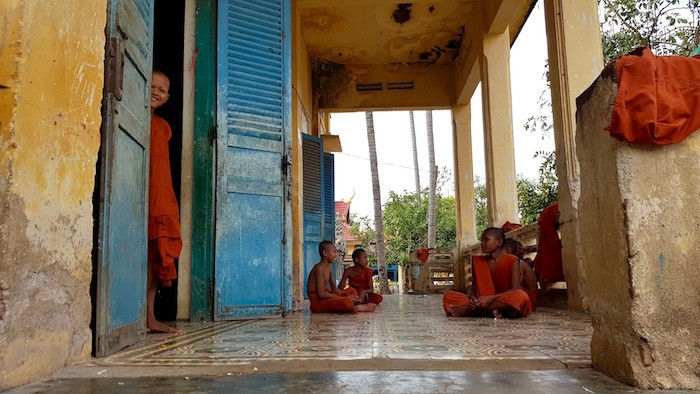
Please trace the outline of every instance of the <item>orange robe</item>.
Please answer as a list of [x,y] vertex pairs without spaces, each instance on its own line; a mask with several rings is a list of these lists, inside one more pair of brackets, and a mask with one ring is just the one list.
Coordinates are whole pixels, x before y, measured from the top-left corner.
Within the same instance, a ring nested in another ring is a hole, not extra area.
[[538,295],[538,291],[536,290],[527,290],[523,289],[527,294],[530,300],[532,311],[535,311],[537,306]]
[[700,128],[700,57],[691,58],[676,56],[655,56],[649,48],[641,47],[615,61],[618,91],[613,107],[611,123],[606,129],[615,139],[635,143],[662,145],[677,143]]
[[[309,291],[307,292],[310,303],[310,308],[313,313],[351,313],[355,312],[354,305],[352,298],[358,295],[356,291],[352,288],[348,288],[343,291],[341,295],[344,298],[326,299],[319,299],[317,291]],[[326,288],[327,293],[331,291]]]
[[539,236],[537,248],[537,253],[534,261],[535,271],[540,280],[547,282],[564,280],[562,261],[561,243],[556,228],[556,216],[558,212],[558,203],[555,203],[544,209],[538,220],[539,230]]
[[[360,273],[360,274],[348,279],[349,284],[350,288],[355,289],[358,293],[364,290],[368,290],[373,288],[372,281],[372,277],[374,274],[374,270],[371,268],[364,268]],[[366,302],[377,304],[380,304],[383,300],[382,295],[371,292],[372,293],[368,293],[368,298]]]
[[[516,256],[507,254],[503,254],[497,262],[492,272],[485,256],[472,256],[472,275],[477,297],[492,295],[508,292],[497,298],[498,301],[513,308],[513,312],[508,315],[508,317],[524,317],[529,315],[532,311],[530,300],[527,293],[521,289],[511,291],[511,283],[513,264],[517,264],[518,260]],[[443,305],[445,312],[449,315],[453,306],[459,307],[469,304],[469,296],[463,293],[452,291],[444,292],[443,301]]]
[[172,280],[178,278],[174,260],[179,257],[182,246],[179,218],[178,204],[173,188],[170,168],[169,151],[169,141],[172,135],[171,128],[165,120],[155,114],[151,116],[150,161],[149,202],[148,239],[148,259],[153,262],[155,271],[164,286],[169,286]]

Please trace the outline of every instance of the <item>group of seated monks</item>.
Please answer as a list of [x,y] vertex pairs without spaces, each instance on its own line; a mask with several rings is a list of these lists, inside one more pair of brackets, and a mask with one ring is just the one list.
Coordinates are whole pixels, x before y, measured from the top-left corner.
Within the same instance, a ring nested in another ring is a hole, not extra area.
[[446,291],[443,297],[443,306],[448,316],[487,317],[501,318],[506,317],[524,317],[529,315],[536,306],[537,302],[537,281],[535,273],[528,263],[523,260],[524,250],[521,243],[511,239],[506,239],[504,231],[499,228],[487,228],[481,235],[481,246],[484,256],[472,256],[472,286],[470,295],[453,291]]
[[[332,266],[338,256],[337,247],[330,241],[323,241],[319,245],[320,262],[315,265],[309,274],[307,285],[307,293],[311,306],[311,311],[315,313],[336,313],[373,312],[383,299],[381,295],[373,292],[373,285],[372,281],[373,269],[368,267],[368,255],[363,249],[357,249],[351,254],[355,265],[346,269],[338,286],[335,283]],[[345,288],[347,282],[350,286]]]
[[[526,317],[535,309],[537,302],[537,279],[531,266],[523,259],[524,249],[520,242],[506,238],[503,230],[499,228],[487,228],[481,236],[481,246],[484,256],[472,256],[472,290],[470,295],[454,291],[445,291],[442,304],[448,316],[488,317],[502,318],[507,317]],[[315,265],[309,275],[307,289],[312,313],[336,313],[373,312],[382,300],[382,296],[373,292],[372,276],[374,270],[368,267],[368,255],[363,249],[356,249],[352,255],[354,266],[345,270],[338,286],[335,283],[332,266],[338,255],[337,247],[330,241],[322,241],[319,246],[320,262]],[[350,286],[345,288],[347,282]]]

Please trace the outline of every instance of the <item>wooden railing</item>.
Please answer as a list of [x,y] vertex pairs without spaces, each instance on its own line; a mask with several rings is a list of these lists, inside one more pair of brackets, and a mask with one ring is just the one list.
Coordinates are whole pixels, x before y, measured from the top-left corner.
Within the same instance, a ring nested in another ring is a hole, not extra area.
[[410,259],[414,269],[418,270],[418,279],[412,282],[412,290],[421,293],[439,293],[444,291],[453,289],[455,280],[454,272],[455,264],[455,257],[457,253],[457,249],[430,249],[427,262],[422,262],[417,259],[415,251],[411,252]]

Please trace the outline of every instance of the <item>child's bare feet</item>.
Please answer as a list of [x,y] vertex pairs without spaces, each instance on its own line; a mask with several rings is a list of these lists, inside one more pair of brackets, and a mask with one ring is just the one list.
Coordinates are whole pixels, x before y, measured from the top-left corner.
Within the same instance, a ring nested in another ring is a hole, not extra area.
[[494,308],[493,313],[494,318],[498,319],[502,319],[503,317],[499,310],[495,309]]
[[464,305],[462,306],[452,306],[451,311],[451,313],[447,316],[452,317],[456,317],[465,316],[467,313],[469,309],[469,305]]
[[377,306],[376,304],[372,303],[369,303],[365,304],[359,304],[354,307],[356,312],[374,312]]
[[154,319],[147,319],[147,332],[152,333],[182,333],[182,330],[170,326],[162,322],[160,322]]

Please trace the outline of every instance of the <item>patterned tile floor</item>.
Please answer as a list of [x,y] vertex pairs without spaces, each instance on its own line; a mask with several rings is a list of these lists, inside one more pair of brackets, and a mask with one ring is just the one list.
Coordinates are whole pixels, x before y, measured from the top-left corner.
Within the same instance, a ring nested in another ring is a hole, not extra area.
[[528,318],[513,320],[458,318],[446,318],[441,306],[441,296],[394,295],[387,297],[376,313],[359,313],[350,315],[330,314],[310,314],[307,309],[284,318],[238,321],[215,324],[184,325],[185,335],[150,335],[147,342],[96,362],[105,365],[238,365],[264,361],[328,360],[511,360],[556,360],[570,367],[590,367],[590,342],[592,331],[590,317],[584,314],[541,308]]

